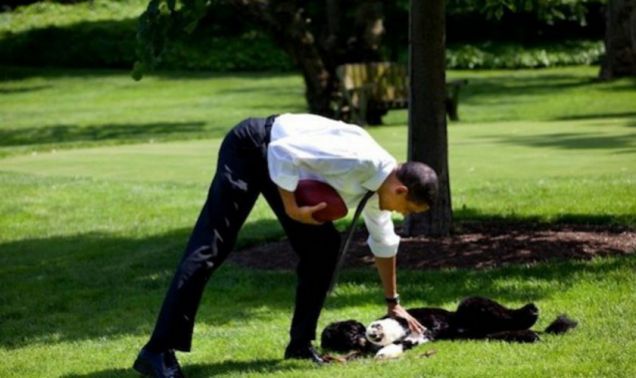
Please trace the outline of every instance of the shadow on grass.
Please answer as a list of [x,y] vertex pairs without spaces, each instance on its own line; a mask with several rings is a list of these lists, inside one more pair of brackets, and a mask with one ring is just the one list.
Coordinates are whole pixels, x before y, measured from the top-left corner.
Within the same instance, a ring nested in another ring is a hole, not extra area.
[[588,133],[583,134],[577,133],[554,133],[552,134],[543,135],[513,136],[499,136],[498,138],[500,143],[520,145],[544,148],[557,148],[573,150],[580,149],[606,149],[621,150],[625,149],[632,150],[636,145],[636,134],[632,133],[628,133],[608,136],[601,133],[596,134]]
[[[134,335],[149,335],[167,287],[171,278],[190,230],[181,229],[162,234],[139,238],[96,233],[14,241],[0,244],[0,304],[0,345],[7,348],[15,348],[34,343],[54,344],[60,342]],[[400,271],[400,285],[409,297],[430,305],[449,303],[470,295],[486,295],[504,302],[538,301],[552,296],[581,280],[583,276],[592,281],[604,277],[607,273],[636,263],[636,259],[624,257],[601,260],[593,264],[573,261],[537,265],[531,267],[515,266],[482,271],[460,270],[420,271]],[[290,272],[253,270],[226,263],[212,278],[207,287],[198,316],[198,323],[218,326],[249,321],[266,321],[291,312],[296,276]],[[361,291],[337,291],[327,302],[327,308],[336,309],[377,303],[379,312],[377,273],[371,269],[344,271],[339,280],[339,286],[360,285]],[[257,243],[279,232],[275,221],[265,220],[248,224],[242,232],[242,243]],[[202,368],[214,371],[233,368],[228,366]],[[516,280],[514,285],[501,284],[510,279]]]
[[540,75],[535,77],[519,76],[513,74],[482,78],[470,78],[469,83],[461,93],[460,106],[465,101],[472,104],[477,104],[490,101],[490,97],[495,97],[501,100],[507,98],[512,102],[519,102],[513,98],[517,95],[529,96],[536,96],[550,94],[557,95],[562,91],[580,87],[595,85],[597,82],[594,77],[588,76],[560,74],[552,75]]
[[[183,370],[186,377],[207,377],[219,375],[229,375],[250,372],[251,374],[276,373],[294,370],[300,374],[304,370],[314,370],[314,366],[308,365],[303,369],[303,365],[296,364],[292,365],[286,363],[282,360],[272,359],[253,359],[255,360],[243,361],[228,360],[217,363],[184,365]],[[138,377],[139,375],[132,369],[112,369],[86,374],[72,374],[62,376],[65,378],[100,378],[123,377]]]
[[[557,120],[595,120],[599,120],[599,124],[597,126],[601,128],[604,127],[603,120],[608,119],[612,119],[621,118],[623,122],[622,126],[630,128],[636,128],[636,112],[621,112],[617,113],[611,113],[584,115],[575,116],[563,117],[558,118]],[[628,135],[628,139],[629,138],[633,139],[634,135]]]
[[[68,236],[59,236],[0,243],[0,266],[4,266],[0,274],[0,346],[15,347],[37,341],[50,342],[54,340],[78,340],[97,337],[149,332],[190,233],[189,228],[143,238],[125,237],[97,232]],[[264,297],[263,304],[281,309],[290,307],[294,282],[293,276],[288,274],[256,274],[224,264],[215,274],[208,287],[208,300],[203,302],[203,307],[213,306],[215,310],[204,311],[201,320],[219,325],[238,319],[256,318],[268,315],[256,313],[249,304]],[[262,221],[257,224],[248,224],[244,229],[239,247],[246,242],[257,243],[267,235],[271,237],[279,226],[276,221]],[[232,298],[213,296],[214,292],[232,291],[236,292]]]
[[614,228],[623,229],[625,226],[632,227],[636,226],[636,215],[616,215],[594,214],[584,214],[568,213],[556,215],[548,219],[538,216],[521,216],[513,214],[506,216],[486,214],[474,208],[468,207],[462,207],[457,209],[453,209],[453,214],[455,225],[461,227],[461,222],[495,222],[503,224],[533,224],[537,225],[546,224],[567,224],[590,225],[608,226],[610,229]]
[[[593,121],[598,120],[599,124],[597,125],[600,132],[596,133],[586,132],[571,132],[534,135],[484,135],[483,138],[492,138],[501,143],[543,148],[582,149],[613,149],[615,153],[632,152],[636,149],[636,134],[628,128],[636,127],[636,112],[618,112],[616,113],[610,113],[568,116],[555,118],[555,121],[584,121],[588,120]],[[626,127],[625,133],[618,135],[607,135],[602,132],[604,119],[618,119],[625,122],[620,126]]]
[[211,129],[205,130],[205,122],[156,122],[154,123],[124,124],[108,124],[89,126],[67,125],[60,125],[32,128],[0,129],[0,146],[8,146],[29,145],[51,143],[62,143],[86,141],[123,140],[139,140],[172,135],[205,135],[209,137],[220,137],[228,130],[224,129]]
[[[561,96],[567,96],[570,90],[584,88],[596,89],[614,93],[633,91],[636,80],[624,78],[622,82],[609,85],[603,81],[599,81],[595,75],[586,76],[578,74],[553,74],[549,73],[533,76],[508,74],[479,78],[470,78],[469,83],[462,91],[460,97],[460,118],[462,104],[469,104],[473,106],[483,106],[488,107],[492,105],[492,101],[496,100],[498,104],[518,104],[523,101],[539,101],[541,97],[557,98]],[[607,117],[621,117],[630,115],[623,113],[606,114]],[[532,97],[536,100],[528,100]]]
[[565,121],[576,120],[590,120],[610,118],[636,118],[636,112],[620,112],[618,113],[599,113],[593,114],[575,115],[559,117],[555,118],[555,120]]
[[[129,65],[125,65],[120,68],[45,67],[32,66],[34,67],[0,64],[0,82],[12,82],[24,80],[34,77],[49,78],[96,78],[119,77],[130,77],[130,82],[135,83],[130,75],[132,67],[132,63]],[[144,77],[151,77],[166,81],[179,80],[177,81],[220,79],[243,79],[255,82],[262,80],[273,81],[278,78],[287,78],[291,76],[300,76],[295,72],[222,72],[165,70],[160,69],[147,73]],[[299,87],[294,87],[290,91],[294,93],[303,94],[304,90],[302,80],[298,80]],[[266,87],[255,87],[255,89],[262,90],[266,90]],[[237,92],[249,92],[248,88],[246,90]]]
[[5,95],[10,94],[18,94],[25,93],[34,92],[47,89],[52,87],[52,85],[38,85],[34,86],[25,87],[17,88],[0,88],[0,95],[5,94]]
[[[457,269],[449,269],[428,271],[404,270],[399,271],[400,289],[404,294],[405,307],[434,306],[444,306],[451,302],[450,309],[454,309],[462,298],[477,295],[493,298],[505,304],[535,302],[540,306],[541,300],[548,299],[566,290],[585,276],[592,280],[602,280],[607,274],[630,267],[636,268],[636,256],[628,255],[590,261],[553,261],[529,266],[525,265],[509,265],[505,267],[481,270]],[[329,299],[327,308],[337,308],[364,303],[377,303],[377,289],[371,297],[368,293],[352,295],[337,295]],[[370,284],[372,276],[367,272],[357,269],[344,273],[339,283],[353,285]],[[378,310],[382,312],[382,307],[378,303]],[[375,319],[371,315],[367,321]],[[379,312],[375,317],[383,315]]]
[[[568,90],[585,87],[594,88],[599,87],[609,92],[633,91],[636,80],[622,79],[627,82],[609,86],[604,82],[599,81],[593,76],[583,76],[579,74],[554,74],[546,73],[531,77],[524,75],[504,74],[496,76],[482,77],[471,77],[467,86],[463,88],[460,94],[459,106],[460,120],[462,119],[462,105],[469,105],[479,107],[490,107],[495,99],[498,105],[506,104],[514,105],[524,102],[540,101],[542,97],[550,97],[567,96]],[[554,118],[554,120],[588,120],[611,118],[625,118],[636,117],[636,112],[625,112],[618,111],[614,113],[567,116]],[[406,119],[402,121],[396,118],[391,118],[381,126],[403,126],[408,123]],[[518,120],[518,116],[513,116],[502,120]],[[448,120],[448,126],[451,127],[456,123]],[[632,122],[629,126],[635,126],[636,122]],[[398,110],[391,110],[392,114]]]

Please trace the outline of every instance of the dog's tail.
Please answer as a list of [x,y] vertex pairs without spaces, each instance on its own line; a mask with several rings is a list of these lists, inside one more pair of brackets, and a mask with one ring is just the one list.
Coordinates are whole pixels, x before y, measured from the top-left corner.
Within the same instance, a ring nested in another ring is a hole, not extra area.
[[544,333],[553,334],[563,334],[577,327],[578,323],[577,321],[571,319],[564,314],[557,317],[544,331]]

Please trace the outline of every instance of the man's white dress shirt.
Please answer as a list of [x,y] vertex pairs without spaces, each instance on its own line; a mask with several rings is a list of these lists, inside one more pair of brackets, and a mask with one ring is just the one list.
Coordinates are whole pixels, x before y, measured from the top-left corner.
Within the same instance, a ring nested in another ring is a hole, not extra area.
[[[271,179],[280,187],[291,192],[295,190],[299,179],[314,179],[328,183],[340,194],[349,209],[354,209],[367,191],[376,191],[397,165],[396,160],[387,152],[361,127],[310,114],[284,114],[276,117],[271,130],[271,139],[268,149],[268,166]],[[397,253],[400,238],[395,233],[390,211],[384,211],[379,209],[379,199],[376,193],[368,202],[363,212],[363,216],[369,235],[367,242],[373,254],[379,257],[391,257]]]

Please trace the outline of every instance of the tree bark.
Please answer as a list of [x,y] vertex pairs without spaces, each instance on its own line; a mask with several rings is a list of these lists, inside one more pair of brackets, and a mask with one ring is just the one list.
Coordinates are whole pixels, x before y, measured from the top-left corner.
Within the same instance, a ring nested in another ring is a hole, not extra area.
[[[332,101],[337,95],[338,84],[335,72],[336,66],[346,63],[379,60],[380,40],[384,33],[382,21],[382,2],[378,0],[363,2],[341,2],[328,0],[325,8],[327,21],[324,25],[315,26],[312,33],[311,22],[301,2],[290,0],[228,0],[241,15],[255,23],[268,32],[276,42],[293,60],[303,75],[306,89],[305,95],[310,112],[333,117]],[[345,19],[344,14],[353,13],[353,20]],[[325,40],[318,44],[316,35]]]
[[291,57],[302,73],[305,84],[306,91],[305,95],[310,112],[323,115],[331,115],[331,100],[336,85],[333,71],[329,70],[318,48],[315,38],[308,25],[310,21],[304,14],[304,9],[298,5],[296,0],[230,0],[236,10],[241,14],[266,29],[279,46]]
[[610,0],[607,5],[606,18],[606,32],[605,41],[606,55],[602,64],[601,70],[599,75],[601,79],[607,80],[619,77],[628,76],[636,76],[636,0]]
[[444,0],[433,0],[427,1],[411,0],[410,11],[410,25],[409,78],[410,82],[408,156],[409,160],[422,162],[432,167],[438,175],[439,181],[438,199],[431,209],[426,213],[409,216],[406,223],[406,232],[410,235],[424,234],[434,236],[449,235],[452,219],[452,215],[448,163],[448,148],[445,106],[445,12]]

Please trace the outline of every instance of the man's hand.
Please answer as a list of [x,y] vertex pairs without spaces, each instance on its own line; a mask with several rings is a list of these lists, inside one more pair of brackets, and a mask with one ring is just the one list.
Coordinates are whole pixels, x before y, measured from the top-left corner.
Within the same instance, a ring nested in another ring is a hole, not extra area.
[[404,309],[401,305],[397,304],[389,305],[388,311],[388,315],[396,317],[400,317],[406,319],[410,329],[412,332],[421,334],[427,330],[423,325],[422,325]]
[[297,207],[294,209],[286,209],[286,213],[293,219],[299,222],[307,224],[319,225],[323,222],[319,222],[314,219],[313,214],[314,213],[325,208],[328,204],[326,202],[322,202],[314,206],[307,206]]
[[299,207],[296,202],[293,192],[287,191],[279,187],[279,190],[286,214],[292,219],[302,223],[314,225],[319,225],[323,222],[318,222],[313,218],[313,214],[317,211],[324,209],[327,205],[327,202],[322,202],[314,206],[303,206]]
[[[395,298],[397,294],[396,275],[396,256],[388,258],[375,257],[375,261],[384,289],[384,294],[386,298]],[[407,320],[410,330],[415,333],[422,333],[427,330],[401,306],[397,303],[388,303],[388,315],[391,316],[403,318]]]

